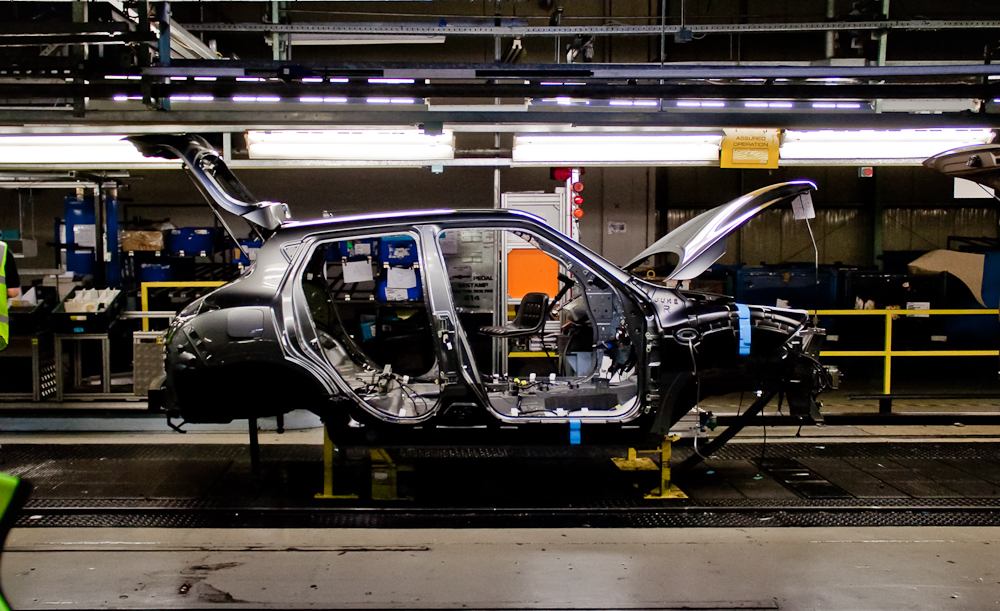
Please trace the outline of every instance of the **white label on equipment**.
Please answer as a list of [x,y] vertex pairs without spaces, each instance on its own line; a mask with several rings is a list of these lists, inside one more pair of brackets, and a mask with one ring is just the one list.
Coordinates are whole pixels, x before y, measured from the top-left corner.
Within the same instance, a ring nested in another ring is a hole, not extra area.
[[[931,310],[930,302],[906,302],[906,309],[911,310]],[[922,314],[909,315],[912,317],[928,318],[930,315]]]
[[371,245],[366,242],[355,242],[353,245],[353,252],[355,256],[371,256]]
[[391,288],[408,289],[416,287],[416,276],[413,268],[395,267],[389,267],[387,277],[387,287]]
[[387,301],[404,301],[408,299],[408,293],[406,289],[394,288],[386,288],[385,292]]
[[358,261],[354,262],[346,262],[343,264],[344,278],[344,283],[355,283],[373,281],[373,277],[371,265],[368,261]]
[[92,224],[87,225],[74,225],[73,229],[74,237],[74,242],[81,247],[96,247],[96,227]]

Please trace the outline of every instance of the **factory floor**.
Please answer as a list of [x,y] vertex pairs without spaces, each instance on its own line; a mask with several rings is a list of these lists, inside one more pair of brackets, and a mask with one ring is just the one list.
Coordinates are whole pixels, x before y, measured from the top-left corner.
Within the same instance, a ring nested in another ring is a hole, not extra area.
[[[226,431],[0,432],[0,469],[34,482],[34,492],[8,539],[0,563],[0,584],[13,609],[393,608],[458,609],[1000,609],[1000,426],[867,427],[778,427],[747,430],[696,469],[673,474],[688,499],[646,500],[642,495],[656,485],[659,471],[621,472],[609,461],[626,448],[512,448],[392,449],[382,458],[357,447],[337,451],[331,492],[358,498],[321,499],[325,481],[322,428],[302,428],[281,434],[261,432],[261,473],[252,473],[243,424]],[[996,400],[897,402],[896,412],[999,412]],[[877,405],[827,399],[825,411],[873,411]],[[737,396],[702,403],[720,414],[739,404]],[[674,446],[675,464],[695,452],[689,440]]]

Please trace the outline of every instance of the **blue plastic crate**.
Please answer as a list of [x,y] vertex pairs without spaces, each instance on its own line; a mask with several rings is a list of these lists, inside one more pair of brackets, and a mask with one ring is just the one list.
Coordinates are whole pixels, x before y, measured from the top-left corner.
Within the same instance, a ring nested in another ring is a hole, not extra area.
[[345,258],[376,257],[379,253],[379,246],[380,240],[376,238],[369,239],[347,240],[339,242],[339,253],[340,257]]
[[240,239],[239,244],[247,250],[248,254],[244,254],[243,249],[238,247],[234,247],[234,264],[250,265],[251,261],[256,260],[256,253],[261,247],[263,242],[259,240]]
[[213,251],[216,233],[215,228],[191,228],[178,228],[171,230],[169,244],[170,253],[175,256],[195,256],[203,253],[208,254]]
[[414,239],[407,236],[382,237],[379,248],[379,262],[384,264],[387,263],[392,266],[409,266],[417,263],[419,259],[418,249]]
[[386,273],[384,271],[377,284],[376,293],[376,300],[380,302],[388,302],[418,300],[422,298],[422,284],[419,272],[415,271],[416,279],[416,286],[409,289],[388,289],[391,291],[406,291],[406,299],[398,299],[399,293],[395,293],[397,297],[393,299],[389,299],[387,295],[387,285]]

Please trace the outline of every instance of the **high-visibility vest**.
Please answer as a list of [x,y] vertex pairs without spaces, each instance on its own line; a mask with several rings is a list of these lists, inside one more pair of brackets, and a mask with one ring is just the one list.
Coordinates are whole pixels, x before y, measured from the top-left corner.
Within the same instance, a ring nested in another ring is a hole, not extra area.
[[0,241],[0,351],[7,347],[9,339],[9,321],[7,295],[6,274],[5,270],[8,247],[6,243]]

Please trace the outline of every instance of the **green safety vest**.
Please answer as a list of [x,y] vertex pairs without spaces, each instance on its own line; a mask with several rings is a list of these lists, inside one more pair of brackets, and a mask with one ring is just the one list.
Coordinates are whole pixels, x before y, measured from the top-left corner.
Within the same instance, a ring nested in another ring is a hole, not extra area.
[[7,347],[9,339],[9,323],[7,293],[6,276],[5,270],[8,247],[6,243],[0,241],[0,351]]
[[[17,516],[18,511],[26,498],[27,490],[18,490],[26,486],[20,480],[5,473],[0,473],[0,546],[2,546],[9,530]],[[2,595],[0,595],[0,611],[10,611],[10,607]]]

